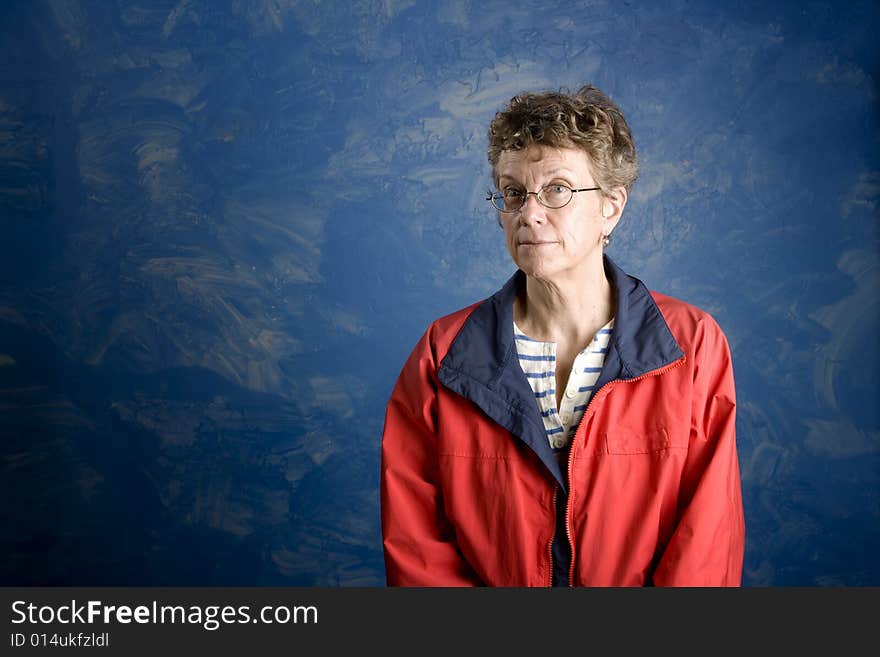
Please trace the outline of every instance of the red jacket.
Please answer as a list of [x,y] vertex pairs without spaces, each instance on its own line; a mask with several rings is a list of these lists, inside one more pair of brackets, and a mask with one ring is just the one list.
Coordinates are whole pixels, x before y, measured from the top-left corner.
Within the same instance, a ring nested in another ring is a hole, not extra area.
[[547,440],[532,390],[518,363],[512,328],[512,301],[525,276],[518,271],[499,292],[488,299],[433,322],[404,365],[388,404],[382,443],[381,486],[382,527],[387,583],[396,586],[546,586],[557,584],[580,586],[738,586],[741,582],[745,530],[735,436],[735,392],[732,365],[726,337],[711,316],[698,308],[647,289],[640,280],[627,275],[606,257],[605,268],[617,296],[614,331],[598,385],[573,438],[566,472],[562,472]]

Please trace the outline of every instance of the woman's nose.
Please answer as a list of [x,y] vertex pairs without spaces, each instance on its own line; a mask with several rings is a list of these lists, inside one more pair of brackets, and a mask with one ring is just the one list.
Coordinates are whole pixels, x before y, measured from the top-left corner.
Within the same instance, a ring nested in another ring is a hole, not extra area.
[[542,222],[546,217],[545,212],[546,208],[538,202],[536,194],[528,194],[524,200],[523,206],[520,210],[521,222],[528,225]]

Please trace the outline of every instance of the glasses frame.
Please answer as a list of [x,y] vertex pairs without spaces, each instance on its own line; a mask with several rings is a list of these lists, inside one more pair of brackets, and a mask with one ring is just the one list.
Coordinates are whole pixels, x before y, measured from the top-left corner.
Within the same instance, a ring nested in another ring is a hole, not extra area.
[[[503,204],[503,193],[499,191],[497,192],[487,191],[486,200],[490,202],[497,211],[507,214],[512,214],[521,211],[525,205],[529,195],[534,195],[539,204],[549,209],[560,209],[568,205],[571,201],[575,193],[590,191],[600,191],[601,187],[580,188],[574,189],[559,183],[555,183],[546,185],[536,192],[526,191],[523,193],[521,205],[517,209],[509,210],[499,208],[495,201],[500,199]],[[541,195],[545,189],[552,186],[566,187],[571,193],[569,199],[564,204],[557,206],[551,206],[544,202]]]

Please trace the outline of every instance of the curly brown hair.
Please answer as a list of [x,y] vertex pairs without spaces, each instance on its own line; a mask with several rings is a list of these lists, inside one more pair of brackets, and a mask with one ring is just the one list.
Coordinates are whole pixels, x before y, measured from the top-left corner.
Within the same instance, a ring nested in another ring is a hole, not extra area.
[[496,114],[489,127],[488,159],[492,166],[493,178],[497,181],[496,168],[502,151],[524,149],[534,144],[555,147],[574,147],[583,149],[587,154],[597,184],[606,195],[616,186],[629,189],[638,176],[638,164],[635,143],[622,111],[605,93],[590,85],[585,85],[574,94],[562,92],[523,93],[513,97],[505,108]]

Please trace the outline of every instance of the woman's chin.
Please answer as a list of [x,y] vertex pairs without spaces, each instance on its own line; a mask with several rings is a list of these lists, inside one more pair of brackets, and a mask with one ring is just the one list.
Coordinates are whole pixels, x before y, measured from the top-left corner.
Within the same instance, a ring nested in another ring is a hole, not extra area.
[[557,269],[544,262],[537,262],[531,259],[525,259],[521,258],[515,263],[527,276],[538,279],[549,279]]

